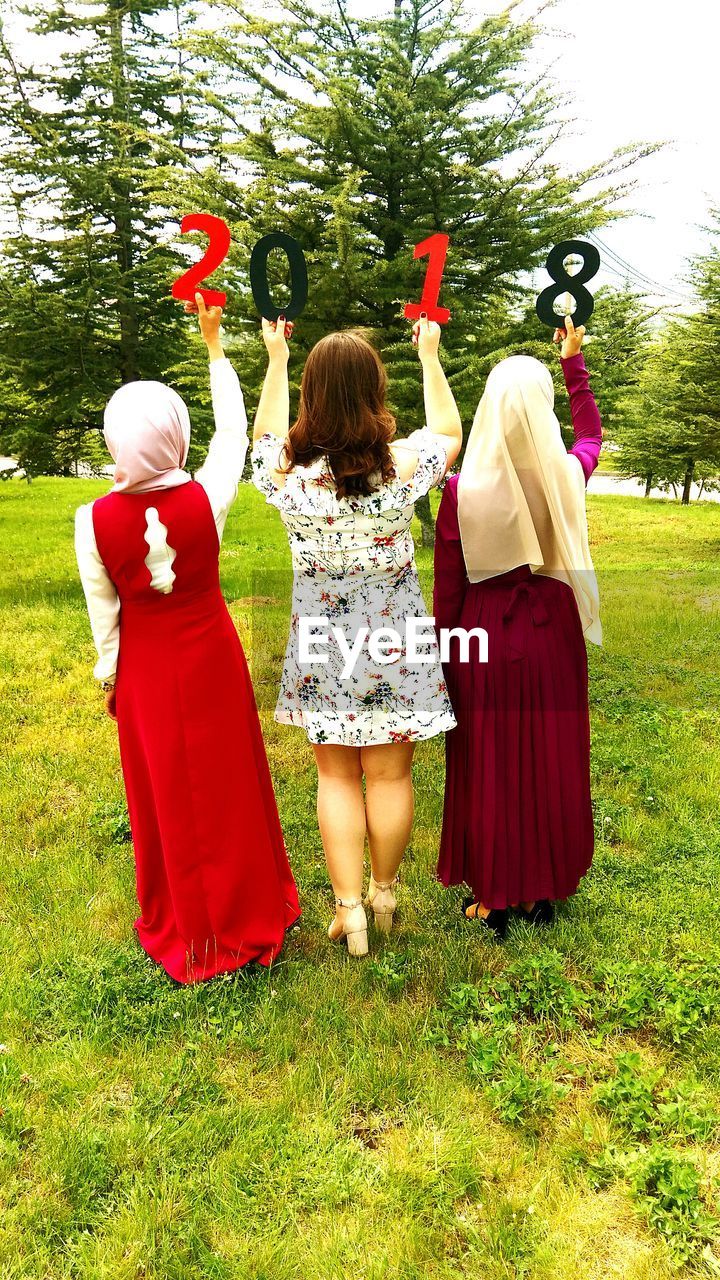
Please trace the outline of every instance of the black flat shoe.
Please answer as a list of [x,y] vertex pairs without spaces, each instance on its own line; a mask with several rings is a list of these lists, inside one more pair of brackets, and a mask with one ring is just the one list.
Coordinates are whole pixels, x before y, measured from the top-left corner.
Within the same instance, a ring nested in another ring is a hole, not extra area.
[[478,914],[468,915],[467,911],[473,907],[477,910],[479,904],[473,897],[464,898],[461,909],[464,919],[475,922],[501,941],[505,938],[509,917],[509,910],[491,909],[488,915],[484,917]]
[[533,926],[548,925],[552,923],[554,919],[554,908],[551,900],[538,900],[530,911],[527,911],[520,906],[514,908],[515,912],[520,919]]

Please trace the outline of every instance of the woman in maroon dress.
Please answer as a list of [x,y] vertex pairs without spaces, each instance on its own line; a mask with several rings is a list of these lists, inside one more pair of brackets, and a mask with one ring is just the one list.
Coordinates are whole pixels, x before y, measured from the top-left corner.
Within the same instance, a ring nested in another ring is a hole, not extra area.
[[286,930],[299,916],[297,892],[286,854],[247,664],[220,589],[218,567],[219,547],[227,512],[235,496],[247,449],[247,424],[239,382],[220,345],[220,308],[206,312],[199,296],[201,330],[208,346],[216,432],[196,483],[184,470],[191,427],[185,404],[173,390],[153,381],[125,384],[110,401],[105,414],[105,437],[116,464],[114,490],[76,514],[76,550],[99,657],[95,672],[103,682],[109,714],[116,718],[134,847],[140,916],[135,925],[142,947],[178,982],[187,983],[237,969],[252,960],[267,965],[279,954]]
[[592,860],[593,834],[589,765],[590,745],[586,638],[601,643],[597,586],[587,541],[584,485],[597,464],[602,428],[581,351],[584,330],[567,318],[565,331],[557,331],[577,442],[567,454],[554,411],[551,374],[541,362],[518,356],[502,362],[491,373],[473,427],[460,474],[447,482],[438,514],[435,560],[434,612],[437,628],[483,629],[487,633],[488,663],[481,663],[476,640],[463,655],[459,638],[453,638],[445,671],[457,725],[446,737],[446,786],[438,876],[445,885],[469,883],[474,895],[463,904],[464,914],[503,938],[512,906],[531,924],[550,922],[553,901],[573,895]]

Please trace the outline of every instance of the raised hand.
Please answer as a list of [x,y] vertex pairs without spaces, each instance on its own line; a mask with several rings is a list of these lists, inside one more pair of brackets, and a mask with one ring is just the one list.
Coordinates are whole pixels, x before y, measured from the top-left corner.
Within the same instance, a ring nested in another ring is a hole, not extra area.
[[437,322],[429,321],[426,316],[422,316],[413,326],[412,335],[412,342],[418,346],[418,353],[421,361],[437,357],[441,333],[441,327]]
[[208,345],[219,339],[223,311],[220,306],[212,306],[207,309],[202,293],[196,292],[194,302],[186,301],[183,308],[187,314],[198,314],[199,326],[203,338]]
[[187,314],[197,314],[200,332],[207,347],[210,360],[222,358],[224,354],[220,332],[223,312],[220,306],[206,307],[202,293],[196,291],[194,302],[186,301],[183,308]]
[[554,343],[562,343],[560,355],[564,359],[579,354],[582,348],[586,330],[584,324],[576,329],[571,316],[565,316],[565,328],[556,328],[553,338]]
[[288,339],[292,336],[293,326],[292,322],[286,321],[284,317],[280,316],[277,321],[271,321],[263,317],[262,322],[262,335],[270,360],[283,360],[286,364],[289,357]]

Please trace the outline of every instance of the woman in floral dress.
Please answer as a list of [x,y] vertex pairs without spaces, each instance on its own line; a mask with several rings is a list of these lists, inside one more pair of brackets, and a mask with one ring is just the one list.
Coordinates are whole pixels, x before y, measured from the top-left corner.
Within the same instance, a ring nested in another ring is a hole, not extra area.
[[440,327],[423,318],[412,331],[422,364],[426,427],[396,442],[394,418],[385,405],[386,373],[378,354],[359,333],[331,333],[314,346],[304,367],[298,418],[289,429],[286,325],[281,318],[276,325],[262,321],[269,364],[254,426],[253,481],[279,511],[290,541],[294,573],[292,619],[275,719],[306,729],[318,767],[318,819],[337,909],[328,934],[334,940],[346,939],[351,955],[367,953],[367,921],[362,901],[365,840],[369,846],[372,873],[367,899],[380,930],[389,931],[396,905],[394,887],[413,821],[412,759],[415,742],[451,729],[455,725],[432,628],[427,624],[415,654],[406,642],[406,621],[427,614],[416,571],[410,526],[416,501],[441,482],[462,446],[460,416],[438,358]]

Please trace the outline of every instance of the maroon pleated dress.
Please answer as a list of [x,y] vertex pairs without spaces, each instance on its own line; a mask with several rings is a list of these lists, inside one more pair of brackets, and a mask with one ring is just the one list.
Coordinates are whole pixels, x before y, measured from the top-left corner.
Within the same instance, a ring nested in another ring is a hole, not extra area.
[[[285,849],[249,673],[240,641],[221,593],[218,568],[219,541],[209,499],[201,485],[194,483],[140,494],[112,493],[94,502],[92,516],[98,551],[119,595],[121,605],[116,700],[120,748],[136,862],[137,892],[141,914],[135,925],[142,948],[178,982],[192,982],[257,961],[266,966],[280,953],[286,929],[299,917],[298,897]],[[175,554],[173,592],[163,595],[151,586],[147,564],[146,510],[155,506]]]
[[[436,526],[434,611],[437,627],[484,628],[488,635],[488,663],[459,661],[456,640],[444,670],[458,726],[446,735],[446,782],[438,876],[443,885],[469,884],[476,899],[489,909],[501,909],[526,901],[565,899],[574,893],[591,863],[594,843],[590,785],[590,743],[587,654],[575,597],[568,584],[532,572],[527,565],[476,584],[467,580],[458,521],[457,475],[446,483]],[[597,462],[601,441],[600,421],[582,355],[563,361],[577,442],[573,448],[588,479]]]

